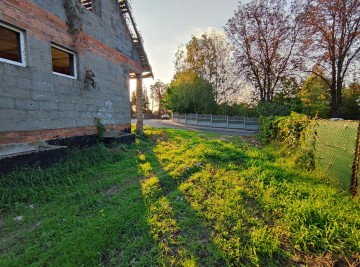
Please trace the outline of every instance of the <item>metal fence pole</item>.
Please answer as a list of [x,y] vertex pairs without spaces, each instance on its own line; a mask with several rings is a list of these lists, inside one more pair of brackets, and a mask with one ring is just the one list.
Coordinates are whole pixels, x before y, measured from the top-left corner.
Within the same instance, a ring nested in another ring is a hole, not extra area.
[[196,114],[195,119],[196,117],[196,125],[198,125],[198,114],[196,112],[195,116]]
[[352,196],[356,196],[358,191],[358,186],[359,168],[360,150],[360,122],[359,120],[357,135],[354,160],[353,167],[353,169],[351,185],[351,192]]
[[229,122],[228,115],[226,115],[226,123],[228,129],[229,127]]
[[244,130],[246,130],[246,117],[244,115]]

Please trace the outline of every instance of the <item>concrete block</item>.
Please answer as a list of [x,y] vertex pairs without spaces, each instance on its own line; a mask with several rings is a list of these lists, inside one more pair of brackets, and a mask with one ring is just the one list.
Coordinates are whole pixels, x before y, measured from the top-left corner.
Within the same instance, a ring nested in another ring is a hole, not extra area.
[[15,100],[13,98],[9,98],[4,97],[0,98],[0,109],[14,109],[15,107]]
[[52,97],[52,96],[51,92],[45,92],[32,90],[30,93],[31,95],[31,99],[37,101],[51,101]]
[[58,124],[58,128],[60,125],[60,128],[68,128],[77,127],[76,123],[76,119],[61,119],[57,121]]
[[42,111],[53,111],[58,110],[58,103],[54,101],[39,101],[39,110]]
[[59,102],[58,105],[58,110],[61,111],[74,111],[75,109],[75,104],[67,102]]
[[3,96],[12,98],[21,99],[29,99],[30,97],[30,91],[29,89],[25,89],[19,88],[17,86],[15,87],[7,87],[1,91],[3,91]]
[[49,119],[54,120],[56,120],[64,118],[64,112],[60,111],[56,110],[58,111],[55,111],[49,112],[48,117],[49,115]]
[[[32,89],[35,90],[39,91],[52,92],[53,90],[53,84],[49,82],[39,81],[33,80],[32,83]],[[42,74],[42,75],[47,76],[46,74]]]
[[45,82],[53,85],[56,84],[53,78],[53,76],[51,70],[45,71],[47,72],[41,71],[39,71],[35,69],[31,69],[31,72],[28,72],[32,75],[30,76],[33,81]]
[[18,85],[18,83],[16,77],[8,75],[2,75],[4,76],[0,77],[0,88],[3,89],[7,88],[8,87],[17,87]]
[[37,110],[39,109],[39,105],[38,101],[34,101],[30,99],[16,99],[15,104],[16,108],[22,110]]
[[17,83],[19,88],[27,89],[31,89],[32,87],[32,80],[27,78],[17,78]]
[[[26,113],[24,110],[12,109],[1,109],[0,116],[0,120],[3,121],[10,120],[17,121],[25,118],[26,117]],[[0,125],[0,131],[1,129],[1,123]]]
[[49,118],[49,112],[46,112],[38,110],[28,110],[30,111],[26,111],[26,118],[29,122],[39,120],[48,120]]
[[[13,120],[2,120],[1,123],[0,128],[0,132],[14,131],[18,131],[19,129],[18,124],[17,126],[17,121]],[[1,110],[0,110],[1,113],[3,111]]]

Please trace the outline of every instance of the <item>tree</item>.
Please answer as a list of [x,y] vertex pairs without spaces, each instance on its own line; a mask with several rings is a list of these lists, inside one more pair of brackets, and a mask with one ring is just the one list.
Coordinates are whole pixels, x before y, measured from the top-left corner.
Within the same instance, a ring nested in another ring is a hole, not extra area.
[[240,3],[238,9],[233,16],[228,22],[225,28],[227,34],[234,48],[234,54],[239,74],[243,76],[248,82],[254,86],[256,95],[261,102],[272,101],[274,94],[282,90],[283,88],[282,80],[291,76],[293,68],[292,56],[295,49],[296,39],[298,28],[296,22],[288,13],[285,0],[255,0],[245,5]]
[[166,89],[167,85],[159,80],[156,83],[150,86],[150,89],[153,101],[155,101],[158,105],[158,114],[159,116],[164,113],[164,102],[166,91]]
[[175,112],[186,113],[190,113],[207,114],[212,113],[215,109],[216,104],[213,92],[213,88],[211,84],[206,80],[200,77],[196,73],[189,71],[184,71],[176,74],[173,80],[167,89],[168,100],[169,104],[169,109]]
[[[302,4],[302,11],[299,16],[299,20],[303,26],[303,41],[302,50],[304,58],[311,69],[314,65],[320,67],[325,73],[318,72],[319,68],[312,69],[312,73],[322,78],[330,90],[331,98],[331,110],[332,116],[336,117],[340,115],[339,110],[342,100],[342,92],[347,74],[352,66],[359,68],[360,50],[360,0],[305,0]],[[353,64],[357,62],[357,66]]]
[[131,95],[131,101],[130,99],[131,104],[131,108],[132,112],[135,112],[133,108],[136,107],[136,101],[137,97],[136,95],[136,91],[133,91]]
[[353,82],[346,88],[344,88],[342,104],[339,111],[342,116],[342,118],[346,119],[359,120],[360,118],[360,84],[355,82]]
[[[319,117],[324,118],[328,118],[330,115],[330,109],[329,104],[330,100],[330,96],[327,84],[324,80],[315,74],[312,74],[304,80],[303,85],[301,89],[298,94],[302,101],[304,105],[305,111],[308,116],[315,116],[317,113]],[[322,70],[318,70],[316,71],[324,76]]]
[[150,102],[149,97],[147,91],[147,89],[144,85],[143,90],[143,110],[146,114],[146,112],[150,112],[151,111],[150,108]]
[[237,87],[236,81],[238,80],[234,73],[232,66],[232,49],[226,39],[226,36],[220,32],[211,32],[209,33],[204,33],[200,36],[192,36],[191,40],[183,47],[179,48],[176,54],[175,68],[176,72],[190,71],[195,73],[200,77],[210,82],[214,90],[215,101],[218,103],[225,103],[229,101],[236,92]]
[[[143,100],[143,111],[146,112],[150,112],[150,107],[149,109],[150,103],[149,96],[148,96],[146,87],[144,85],[143,90],[142,98]],[[132,107],[137,105],[136,104],[137,96],[135,91],[133,91],[131,95],[131,100],[130,100]]]

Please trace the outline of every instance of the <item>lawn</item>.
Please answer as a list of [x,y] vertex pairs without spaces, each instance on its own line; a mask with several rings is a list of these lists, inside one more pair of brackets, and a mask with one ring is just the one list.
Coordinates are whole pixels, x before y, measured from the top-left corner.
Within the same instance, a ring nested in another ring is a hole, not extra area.
[[70,160],[44,170],[32,169],[0,176],[0,266],[336,266],[356,266],[360,259],[360,198],[351,199],[347,193],[331,185],[319,174],[306,172],[296,169],[291,159],[282,157],[275,146],[260,149],[255,141],[180,130],[147,128],[144,136],[139,136],[134,144],[107,148],[101,145],[82,150],[73,150]]

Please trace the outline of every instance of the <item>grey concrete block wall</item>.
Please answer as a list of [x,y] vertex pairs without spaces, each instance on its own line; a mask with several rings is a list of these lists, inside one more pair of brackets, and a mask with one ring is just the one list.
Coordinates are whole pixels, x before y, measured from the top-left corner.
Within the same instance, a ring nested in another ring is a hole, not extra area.
[[[124,62],[117,64],[88,51],[80,54],[76,54],[78,79],[73,79],[57,75],[52,73],[51,51],[51,40],[41,40],[28,35],[25,29],[27,61],[26,67],[0,62],[0,132],[15,131],[27,131],[63,128],[82,127],[94,125],[94,117],[99,117],[104,124],[130,124],[130,102],[128,72],[129,74],[128,63]],[[100,14],[93,14],[86,9],[84,13],[84,32],[112,48],[129,57],[138,58],[137,50],[133,45],[116,0],[101,0]],[[52,13],[63,20],[67,20],[62,0],[55,1],[37,0],[30,1]],[[84,90],[85,69],[91,69],[94,73],[98,89]]]
[[[99,8],[93,13],[84,9],[82,14],[83,22],[83,31],[86,33],[103,42],[107,45],[119,51],[125,55],[135,60],[139,60],[137,53],[134,53],[132,45],[132,41],[128,33],[124,18],[120,15],[121,11],[117,0],[96,0],[96,4]],[[42,8],[54,14],[65,21],[67,19],[65,10],[63,6],[63,0],[30,0]]]

